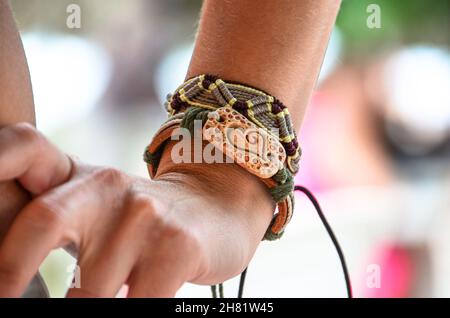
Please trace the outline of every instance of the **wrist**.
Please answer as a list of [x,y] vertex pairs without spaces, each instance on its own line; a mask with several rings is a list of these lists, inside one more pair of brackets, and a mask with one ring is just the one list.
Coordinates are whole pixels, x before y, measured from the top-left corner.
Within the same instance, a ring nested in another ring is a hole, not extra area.
[[[202,254],[206,260],[206,269],[189,281],[193,283],[204,284],[214,284],[228,279],[237,275],[244,270],[253,256],[265,233],[271,221],[274,212],[275,204],[266,187],[259,179],[235,163],[174,163],[171,157],[172,148],[177,142],[168,140],[163,151],[154,181],[166,189],[175,184],[171,191],[177,191],[177,196],[183,206],[178,216],[200,243]],[[167,186],[162,183],[167,182]]]
[[[251,174],[257,176],[267,189],[277,206],[277,212],[273,217],[263,239],[274,240],[281,237],[292,216],[294,203],[293,193],[294,187],[293,177],[298,171],[301,151],[287,106],[276,98],[256,88],[243,84],[225,81],[212,74],[201,74],[188,80],[179,87],[174,94],[169,94],[165,105],[169,118],[159,129],[146,149],[144,155],[151,178],[156,178],[163,151],[169,139],[181,139],[180,143],[175,143],[170,152],[174,163],[193,162],[218,163],[233,161]],[[251,198],[246,192],[238,193],[235,188],[231,189],[238,201],[243,201],[242,197]],[[226,173],[222,179],[233,179]],[[197,180],[200,173],[195,172],[193,177]],[[236,185],[242,179],[236,178]],[[223,181],[219,175],[217,182]],[[250,203],[250,209],[256,209]],[[178,164],[177,169],[184,168]],[[216,171],[213,166],[212,174]],[[256,181],[249,184],[257,184]]]
[[246,171],[241,167],[235,163],[208,163],[204,162],[198,163],[175,163],[171,155],[176,141],[168,141],[163,151],[156,176],[154,180],[165,180],[185,184],[193,191],[207,196],[220,197],[227,201],[228,205],[235,203],[248,208],[253,207],[257,204],[258,208],[266,210],[273,211],[275,205],[266,187],[260,179]]
[[30,199],[30,195],[24,190],[14,181],[9,181],[5,182],[0,182],[0,243],[3,236],[12,223],[15,217],[24,206],[28,203]]

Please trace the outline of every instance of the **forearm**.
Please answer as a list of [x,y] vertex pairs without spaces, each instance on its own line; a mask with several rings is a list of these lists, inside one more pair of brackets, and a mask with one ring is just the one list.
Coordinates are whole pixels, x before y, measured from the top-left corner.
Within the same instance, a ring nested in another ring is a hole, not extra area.
[[[288,107],[298,129],[321,66],[327,43],[339,8],[340,0],[305,0],[301,1],[279,0],[263,0],[259,1],[245,0],[228,0],[220,1],[206,0],[203,6],[197,38],[187,77],[203,74],[212,74],[224,79],[244,83],[266,91],[279,99]],[[184,171],[192,169],[194,176],[199,170],[212,172],[213,178],[220,179],[218,174],[222,174],[221,185],[225,193],[227,187],[241,191],[242,195],[236,195],[235,199],[243,201],[247,199],[245,194],[253,191],[259,192],[262,204],[265,210],[271,209],[268,199],[267,191],[255,176],[245,172],[234,178],[238,174],[228,174],[229,169],[241,169],[238,165],[224,164],[209,165],[205,164],[183,166]],[[170,151],[166,149],[159,167],[160,173],[180,169],[170,159]],[[267,223],[271,220],[267,213],[259,213],[256,217],[263,217]],[[249,217],[248,213],[242,217]]]
[[[28,69],[22,44],[13,19],[10,9],[6,0],[0,0],[0,127],[24,121],[35,124],[35,120],[32,93]],[[7,182],[0,182],[0,239],[17,211],[28,201],[28,195],[13,181]]]
[[0,127],[6,125],[24,121],[35,124],[34,106],[29,73],[24,51],[21,40],[13,19],[11,11],[6,0],[0,0]]
[[[205,1],[194,51],[187,77],[208,73],[224,79],[244,83],[264,90],[278,98],[288,107],[298,129],[320,68],[328,40],[339,6],[339,1],[277,1],[265,0],[256,2],[247,0],[225,1],[212,1]],[[231,246],[240,252],[240,264],[245,266],[253,255],[269,224],[272,216],[274,203],[262,182],[236,164],[174,164],[170,156],[170,148],[174,142],[170,142],[163,154],[158,173],[162,175],[175,171],[177,178],[188,179],[187,184],[198,188],[206,196],[214,192],[216,197],[231,206],[241,205],[233,215],[231,207],[221,211],[231,211],[220,216],[222,222],[209,222],[205,227],[210,233],[204,236],[210,246],[209,251],[226,251]],[[205,215],[203,219],[217,220],[216,211],[203,211]],[[189,183],[191,179],[202,179],[204,187],[197,182]],[[197,215],[199,211],[191,211]]]
[[217,1],[205,0],[194,51],[187,77],[205,73],[215,74],[224,79],[238,81],[264,90],[280,99],[289,109],[296,127],[299,128],[306,107],[321,66],[328,41],[340,4],[340,0],[305,0],[301,1],[283,0],[263,0],[259,1],[245,0],[231,0]]
[[[83,285],[70,291],[71,296],[90,296],[113,297],[125,281],[130,287],[129,296],[173,296],[178,288],[186,281],[201,283],[218,283],[242,271],[247,265],[269,224],[273,211],[274,202],[263,185],[257,178],[235,164],[201,164],[177,165],[172,161],[170,147],[166,147],[154,181],[128,176],[119,171],[73,163],[34,129],[24,125],[13,125],[0,130],[0,144],[4,148],[0,152],[0,180],[18,179],[25,188],[38,196],[17,216],[2,243],[0,251],[0,262],[4,275],[0,275],[0,295],[16,297],[21,294],[43,260],[52,249],[72,243],[76,246]],[[212,73],[225,79],[239,81],[266,90],[284,102],[297,120],[297,129],[316,78],[338,6],[337,1],[243,1],[208,1],[205,5],[195,51],[188,76],[204,73]],[[9,81],[6,103],[15,102],[17,107],[27,107],[27,95],[32,109],[31,98],[25,64],[18,39],[11,31],[12,21],[7,13],[4,22],[12,43],[2,43],[3,70]],[[5,108],[5,114],[14,113],[14,107]],[[9,121],[26,119],[9,115]],[[2,15],[7,12],[2,1]],[[19,63],[17,70],[11,67],[14,63]]]

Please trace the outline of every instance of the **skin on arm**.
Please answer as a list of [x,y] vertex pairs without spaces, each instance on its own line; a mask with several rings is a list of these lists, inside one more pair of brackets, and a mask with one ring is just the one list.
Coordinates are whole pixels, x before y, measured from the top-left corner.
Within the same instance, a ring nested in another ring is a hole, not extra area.
[[[31,124],[35,124],[34,106],[30,78],[26,60],[21,40],[18,32],[7,0],[0,0],[0,128],[20,122],[27,122]],[[29,201],[29,195],[14,181],[8,181],[6,182],[0,182],[0,240],[17,212]]]
[[267,0],[258,1],[246,0],[229,0],[217,1],[205,0],[194,52],[188,72],[188,77],[206,73],[216,75],[225,80],[241,82],[263,90],[281,100],[289,109],[295,126],[298,132],[308,102],[320,70],[324,55],[340,4],[340,0],[281,0],[277,1]]
[[[156,179],[151,180],[132,177],[114,169],[101,168],[75,163],[72,170],[64,156],[41,135],[30,127],[13,125],[0,130],[0,146],[7,150],[0,152],[0,180],[16,179],[37,197],[19,213],[0,247],[0,296],[19,296],[39,265],[51,249],[73,243],[78,247],[78,261],[81,271],[81,288],[71,289],[68,295],[88,297],[96,296],[113,297],[123,283],[130,284],[130,296],[173,296],[181,285],[187,281],[202,284],[216,284],[236,275],[248,265],[270,222],[274,204],[262,182],[235,164],[174,164],[170,157],[171,143],[164,151]],[[189,70],[188,77],[202,73],[212,73],[225,79],[239,81],[262,89],[279,98],[290,110],[298,128],[321,65],[325,49],[339,6],[339,1],[312,0],[296,1],[283,0],[271,1],[228,0],[222,1],[206,0],[204,6],[194,53]]]
[[[319,72],[332,28],[341,2],[334,0],[291,1],[287,0],[274,1],[270,0],[257,1],[257,6],[253,0],[229,0],[219,1],[205,0],[194,51],[186,78],[201,74],[212,74],[226,80],[236,81],[259,88],[277,97],[288,107],[294,122],[294,127],[298,130]],[[174,164],[170,158],[171,148],[175,143],[171,141],[164,151],[157,173],[164,178],[168,176],[172,179],[201,176],[197,186],[204,194],[221,193],[219,199],[223,201],[225,207],[227,203],[241,205],[239,219],[241,226],[233,228],[233,236],[220,236],[212,230],[208,235],[217,237],[208,241],[211,250],[219,251],[224,250],[231,244],[241,245],[245,242],[245,248],[241,250],[242,256],[240,264],[234,267],[239,270],[233,273],[224,271],[222,278],[228,278],[239,273],[248,264],[261,240],[270,222],[273,212],[273,204],[266,187],[255,177],[236,165],[218,164]],[[212,282],[206,278],[203,282]]]
[[[213,74],[225,80],[240,82],[261,89],[278,98],[288,107],[293,120],[294,128],[298,131],[306,108],[320,69],[328,42],[340,4],[340,0],[307,0],[303,1],[281,0],[266,0],[258,1],[256,6],[254,0],[226,0],[220,1],[206,0],[203,5],[200,23],[193,54],[188,71],[187,78],[202,74]],[[240,241],[248,242],[249,248],[243,251],[246,265],[250,260],[270,222],[273,212],[273,204],[266,187],[261,181],[235,164],[174,164],[169,155],[175,142],[171,141],[165,150],[158,168],[159,176],[178,171],[182,174],[204,175],[205,192],[217,192],[222,193],[221,199],[225,202],[234,202],[238,198],[242,207],[241,223],[246,225],[241,228],[242,232],[235,236]],[[218,244],[212,249],[221,250],[231,243],[228,237],[222,241],[218,240],[210,241],[211,244]]]

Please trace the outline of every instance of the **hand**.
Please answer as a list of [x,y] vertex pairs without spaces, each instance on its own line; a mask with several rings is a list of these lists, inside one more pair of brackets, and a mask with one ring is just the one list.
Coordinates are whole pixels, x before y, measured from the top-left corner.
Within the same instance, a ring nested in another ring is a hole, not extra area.
[[184,282],[207,284],[218,283],[238,274],[246,267],[264,234],[272,215],[272,202],[264,186],[254,177],[235,165],[225,164],[206,165],[202,164],[176,165],[170,161],[170,145],[165,151],[160,166],[160,172],[155,181],[130,176],[111,168],[95,167],[71,161],[31,126],[21,124],[0,129],[0,181],[16,179],[36,197],[17,216],[0,246],[0,297],[19,297],[51,249],[72,245],[76,247],[78,263],[80,268],[81,288],[71,288],[68,297],[113,297],[124,283],[129,284],[129,297],[172,297]]

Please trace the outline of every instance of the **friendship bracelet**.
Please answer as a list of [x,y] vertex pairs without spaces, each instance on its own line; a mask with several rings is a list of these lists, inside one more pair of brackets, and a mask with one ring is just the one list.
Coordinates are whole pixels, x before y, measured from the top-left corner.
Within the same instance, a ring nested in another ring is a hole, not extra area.
[[[260,90],[238,83],[228,82],[211,75],[201,75],[189,79],[178,88],[173,95],[169,95],[165,104],[169,118],[159,129],[144,153],[144,159],[148,165],[149,174],[153,178],[156,174],[161,156],[166,143],[177,129],[185,128],[192,132],[196,129],[195,121],[201,121],[202,137],[224,154],[249,172],[257,176],[266,184],[272,197],[277,203],[277,211],[264,237],[265,241],[280,238],[292,216],[294,200],[293,191],[301,191],[309,198],[318,214],[337,251],[343,270],[348,297],[352,298],[350,278],[343,252],[317,201],[307,188],[300,186],[294,186],[293,177],[298,171],[301,152],[288,110],[282,103],[272,96]],[[242,297],[247,268],[241,274],[238,293],[238,298]],[[216,285],[212,285],[211,290],[214,298],[218,297]],[[223,284],[219,284],[219,297],[223,299]]]
[[[188,80],[179,87],[173,95],[169,95],[165,104],[169,118],[156,133],[151,143],[146,149],[144,156],[151,178],[155,176],[165,143],[169,140],[176,129],[186,128],[193,132],[195,120],[201,121],[203,138],[209,142],[249,172],[257,176],[266,184],[272,197],[277,204],[277,210],[268,229],[265,234],[264,239],[273,240],[281,237],[292,216],[294,201],[293,191],[294,189],[293,176],[297,173],[301,152],[288,110],[281,102],[274,97],[258,89],[234,82],[228,82],[211,75],[199,75]],[[228,132],[235,128],[240,133],[232,135]],[[243,141],[242,145],[238,144],[239,140]]]

